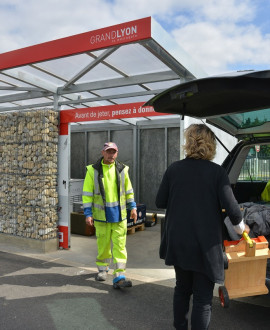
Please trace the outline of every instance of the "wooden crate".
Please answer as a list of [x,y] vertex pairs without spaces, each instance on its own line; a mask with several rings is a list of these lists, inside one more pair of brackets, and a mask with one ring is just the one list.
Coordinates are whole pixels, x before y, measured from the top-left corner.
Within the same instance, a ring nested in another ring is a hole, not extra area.
[[224,241],[225,252],[228,260],[228,269],[225,270],[225,280],[224,285],[227,290],[230,299],[256,295],[267,294],[268,290],[265,284],[266,274],[267,260],[270,256],[268,245],[268,242],[263,235],[252,240],[253,242],[253,248],[244,240],[236,241]]

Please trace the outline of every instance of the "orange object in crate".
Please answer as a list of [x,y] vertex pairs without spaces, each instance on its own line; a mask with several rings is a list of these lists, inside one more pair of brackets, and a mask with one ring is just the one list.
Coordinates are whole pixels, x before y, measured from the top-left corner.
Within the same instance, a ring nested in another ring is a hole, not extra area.
[[229,303],[229,299],[265,294],[267,294],[268,290],[265,284],[267,262],[267,258],[270,258],[270,255],[268,246],[268,242],[264,236],[259,236],[259,237],[251,239],[253,244],[243,239],[236,241],[224,241],[225,254],[227,259],[228,269],[225,269],[225,279],[224,286],[219,286],[219,295],[222,307],[228,307]]

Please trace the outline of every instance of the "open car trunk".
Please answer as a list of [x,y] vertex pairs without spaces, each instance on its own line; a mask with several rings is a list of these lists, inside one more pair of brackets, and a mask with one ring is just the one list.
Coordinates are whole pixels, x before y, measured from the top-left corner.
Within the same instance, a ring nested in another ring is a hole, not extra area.
[[[199,119],[206,119],[207,122],[237,138],[239,142],[228,155],[222,165],[227,171],[236,199],[247,213],[247,208],[257,205],[262,210],[269,208],[268,215],[269,221],[266,225],[266,229],[261,235],[265,236],[270,243],[270,183],[269,187],[269,199],[262,197],[262,193],[270,179],[270,71],[244,71],[225,75],[194,80],[177,85],[157,95],[147,102],[144,106],[153,106],[156,112],[178,114]],[[268,258],[268,269],[267,278],[270,279],[270,261]]]
[[[266,168],[270,166],[267,158],[270,157],[270,70],[268,71],[246,71],[218,76],[204,78],[182,83],[167,90],[154,97],[145,104],[147,106],[153,106],[155,111],[165,113],[174,113],[199,119],[206,119],[207,122],[237,138],[240,142],[230,153],[222,165],[226,170],[229,176],[236,197],[239,203],[250,201],[259,201],[261,198],[261,193],[270,177]],[[265,171],[264,175],[254,175],[254,170],[257,162],[262,162],[264,166]],[[252,164],[251,158],[255,161]]]

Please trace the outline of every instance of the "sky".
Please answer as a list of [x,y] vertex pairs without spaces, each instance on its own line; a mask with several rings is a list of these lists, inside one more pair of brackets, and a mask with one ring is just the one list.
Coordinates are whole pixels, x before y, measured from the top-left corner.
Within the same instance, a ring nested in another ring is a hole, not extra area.
[[0,53],[2,53],[56,39],[101,28],[142,18],[152,16],[201,67],[206,72],[211,75],[240,70],[252,69],[257,70],[270,69],[270,0],[146,0],[23,0],[0,0]]

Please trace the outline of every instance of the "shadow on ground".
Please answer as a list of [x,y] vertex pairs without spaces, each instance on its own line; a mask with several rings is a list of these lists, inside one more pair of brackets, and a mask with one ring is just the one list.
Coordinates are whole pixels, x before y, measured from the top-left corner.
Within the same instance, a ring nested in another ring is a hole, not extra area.
[[[0,252],[0,329],[10,330],[21,329],[61,329],[126,330],[160,330],[167,330],[174,329],[172,325],[172,304],[173,288],[158,282],[152,283],[145,283],[133,280],[134,287],[123,290],[116,290],[112,288],[111,277],[105,282],[96,282],[94,278],[95,274],[78,267],[65,266],[65,265],[8,253]],[[213,313],[210,329],[214,330],[255,329],[269,329],[269,308],[233,301],[229,309],[223,309],[220,305],[218,298],[214,298]]]

